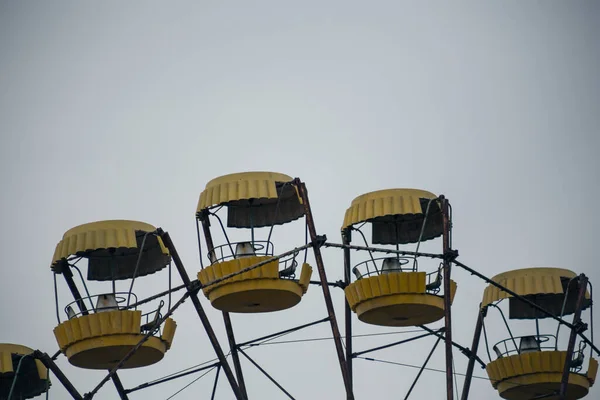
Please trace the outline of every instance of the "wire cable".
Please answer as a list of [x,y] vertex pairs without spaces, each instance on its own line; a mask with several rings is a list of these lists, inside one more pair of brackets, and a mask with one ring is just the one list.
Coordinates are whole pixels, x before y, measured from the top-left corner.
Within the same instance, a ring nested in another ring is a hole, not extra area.
[[[378,362],[395,365],[419,369],[421,368],[421,366],[413,365],[412,364],[400,363],[391,361],[372,358],[359,356],[358,358],[370,361]],[[434,372],[446,373],[446,371],[444,370],[433,368],[427,367],[423,369]],[[488,381],[491,379],[485,377],[473,375],[472,378],[480,379]],[[459,373],[455,373],[455,375],[466,376],[466,374]]]

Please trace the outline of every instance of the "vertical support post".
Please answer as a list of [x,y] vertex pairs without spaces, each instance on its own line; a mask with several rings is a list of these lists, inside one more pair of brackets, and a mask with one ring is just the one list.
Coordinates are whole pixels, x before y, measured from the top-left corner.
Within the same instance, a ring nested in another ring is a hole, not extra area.
[[[352,354],[353,350],[352,341],[352,314],[350,306],[345,296],[344,295],[345,313],[345,339],[346,359],[348,378],[350,387],[353,388],[353,364],[352,366],[353,359]],[[343,251],[344,257],[344,283],[346,288],[351,282],[351,257],[349,248],[345,247]],[[342,230],[342,241],[344,245],[349,245],[351,241],[351,230],[348,228]]]
[[349,376],[339,329],[337,322],[329,288],[322,255],[320,249],[321,244],[323,238],[318,237],[305,184],[297,177],[293,182],[303,203],[307,225],[313,246],[312,246],[320,278],[322,289],[332,331],[334,341],[345,387],[347,396],[347,400],[353,400],[354,396]]
[[[231,320],[229,313],[223,311],[222,313],[227,335],[237,380],[240,390],[247,400],[248,397],[238,352],[238,347],[236,343]],[[210,230],[210,223],[207,212],[203,211],[201,215],[201,222],[205,239],[207,246],[207,250],[209,254],[214,253],[214,243],[212,238],[212,234]],[[199,257],[202,257],[201,253]]]
[[171,256],[191,298],[193,304],[209,338],[225,374],[231,386],[237,400],[245,400],[245,399],[236,381],[232,371],[228,363],[221,347],[204,310],[203,309],[196,293],[193,293],[192,284],[173,243],[168,233],[159,228],[157,231],[163,242],[169,251]]
[[470,387],[471,382],[479,344],[483,325],[483,321],[486,315],[487,311],[487,307],[482,309],[480,304],[478,311],[478,318],[476,324],[472,345],[470,351],[468,364],[462,393],[461,400],[467,400],[468,398]]
[[570,371],[570,366],[577,336],[579,332],[583,331],[584,326],[581,322],[581,314],[586,291],[587,287],[588,279],[584,274],[580,274],[578,281],[579,289],[576,303],[571,332],[570,334],[565,362],[560,388],[559,399],[561,400],[565,400],[567,390]]
[[446,368],[447,400],[453,400],[453,369],[452,346],[451,311],[451,286],[450,282],[451,270],[451,263],[449,258],[451,254],[451,245],[450,241],[451,229],[448,200],[442,195],[440,197],[443,219],[443,239],[444,269],[443,273],[444,289],[444,311],[445,333]]
[[89,314],[87,308],[75,283],[73,279],[73,274],[70,267],[66,261],[64,261],[61,266],[61,271],[64,278],[83,316]]
[[70,395],[76,400],[83,400],[82,396],[78,392],[73,385],[59,368],[50,357],[49,355],[38,350],[33,351],[33,357],[39,360],[47,368],[53,372],[53,373],[62,384]]

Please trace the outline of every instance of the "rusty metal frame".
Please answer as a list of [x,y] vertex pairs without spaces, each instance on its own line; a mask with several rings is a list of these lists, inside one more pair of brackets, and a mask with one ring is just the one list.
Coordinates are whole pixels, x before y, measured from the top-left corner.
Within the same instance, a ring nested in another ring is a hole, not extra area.
[[568,383],[570,371],[570,367],[572,359],[575,343],[579,332],[583,332],[586,328],[586,325],[581,322],[581,314],[586,291],[588,283],[588,279],[584,274],[580,274],[578,280],[579,288],[575,311],[570,335],[567,350],[560,387],[559,398],[561,400],[565,400],[568,387]]
[[53,360],[48,354],[43,352],[39,350],[35,350],[32,355],[36,359],[37,359],[49,370],[54,374],[64,387],[74,400],[83,400],[83,398],[76,389],[59,367],[55,364]]
[[[222,314],[228,340],[230,350],[238,384],[244,398],[247,399],[248,397],[238,352],[238,347],[236,344],[232,323],[228,312],[223,311]],[[199,217],[196,222],[200,221],[202,225],[204,236],[207,246],[207,250],[209,254],[214,252],[214,244],[210,227],[209,214],[204,210]],[[196,223],[199,245],[199,257],[202,259],[200,243],[200,234],[198,224]]]
[[461,400],[467,400],[468,398],[471,383],[474,370],[474,367],[481,335],[483,326],[484,319],[487,313],[487,307],[482,309],[480,304],[478,312],[478,316],[473,338],[472,345],[470,351],[469,360],[468,364],[461,397]]
[[451,217],[449,209],[449,203],[443,194],[440,197],[443,221],[443,253],[444,257],[443,262],[444,308],[445,344],[447,400],[453,400],[454,396],[453,377],[453,358],[452,349],[453,345],[452,338],[451,315],[451,298],[450,300],[451,286],[450,278],[451,276],[451,260],[456,257],[456,253],[451,250],[451,232],[452,226]]
[[[342,244],[330,243],[324,243],[325,247],[343,248],[344,252],[344,282],[347,287],[351,282],[351,261],[350,250],[361,250],[406,256],[423,257],[443,260],[444,309],[444,333],[436,332],[429,328],[420,326],[423,329],[445,341],[446,367],[446,376],[447,396],[448,400],[453,400],[454,394],[453,379],[454,375],[453,366],[453,346],[458,347],[463,353],[467,354],[467,349],[452,341],[450,285],[451,267],[452,263],[459,253],[452,249],[451,236],[452,226],[451,209],[448,201],[443,194],[437,198],[440,200],[443,221],[442,242],[442,254],[395,250],[366,246],[351,245],[351,226],[341,230]],[[352,386],[352,359],[354,355],[352,351],[352,315],[349,304],[345,298],[345,332],[346,354],[346,364],[350,387]]]
[[159,228],[158,233],[169,252],[184,283],[187,287],[187,293],[190,297],[217,356],[237,400],[245,400],[246,397],[238,384],[228,363],[219,342],[207,316],[200,302],[197,294],[200,288],[200,284],[194,285],[192,284],[174,245],[168,233]]
[[[340,286],[340,283],[328,283],[320,248],[326,240],[324,236],[318,236],[316,230],[305,185],[300,179],[296,178],[291,183],[296,189],[304,207],[304,212],[308,231],[311,239],[309,243],[263,261],[221,278],[202,287],[209,286],[230,278],[304,249],[313,248],[320,280],[309,283],[321,285],[325,300],[328,316],[324,321],[330,322],[339,362],[347,394],[347,399],[353,400],[354,398],[350,381],[348,377],[348,371],[339,329],[337,323],[329,286]],[[242,351],[239,344],[235,340],[232,323],[228,313],[223,312],[224,321],[236,373],[240,387],[246,395],[243,383],[243,375],[238,353]],[[197,221],[201,221],[203,234],[209,253],[215,249],[211,231],[210,230],[209,211],[205,210],[196,215]],[[198,245],[202,264],[200,229],[197,223]],[[314,324],[310,322],[307,326]]]
[[296,188],[304,206],[306,220],[314,254],[321,283],[324,298],[328,314],[339,363],[346,392],[347,400],[354,400],[354,395],[346,358],[344,354],[344,350],[330,291],[320,247],[326,241],[326,237],[317,235],[315,224],[305,183],[300,180],[300,178],[295,178],[292,183]]

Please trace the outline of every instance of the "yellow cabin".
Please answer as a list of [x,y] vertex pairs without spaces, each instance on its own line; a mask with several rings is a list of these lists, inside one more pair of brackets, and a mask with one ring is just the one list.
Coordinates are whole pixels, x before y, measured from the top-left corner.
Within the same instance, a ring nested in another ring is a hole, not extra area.
[[[55,275],[63,275],[75,300],[64,307],[65,320],[61,322],[60,313],[56,304],[59,325],[53,330],[61,351],[65,354],[71,364],[82,368],[93,369],[111,369],[151,330],[152,335],[121,368],[135,368],[153,364],[161,360],[172,343],[176,327],[175,321],[168,317],[160,327],[156,324],[166,310],[162,300],[155,309],[145,313],[138,309],[136,296],[132,290],[135,279],[161,270],[170,264],[170,256],[161,239],[155,234],[156,228],[143,222],[118,220],[88,223],[74,228],[66,232],[56,248],[51,265]],[[112,283],[102,293],[90,295],[85,281],[107,281]],[[119,292],[115,289],[118,280],[131,280],[128,291]],[[83,259],[87,260],[87,280],[76,264]],[[81,295],[73,277],[78,275],[85,291],[85,296]]]
[[[391,251],[383,257],[369,249],[365,249],[368,253],[366,260],[355,265],[352,269],[355,278],[345,289],[346,298],[350,307],[361,321],[371,324],[386,326],[412,326],[432,323],[444,317],[444,297],[442,281],[443,277],[441,263],[438,268],[428,273],[420,270],[417,257],[405,257]],[[388,189],[365,194],[354,199],[345,214],[342,230],[345,243],[349,245],[352,238],[358,236],[362,241],[361,246],[369,247],[373,245],[396,246],[392,250],[399,250],[399,245],[416,244],[439,237],[443,235],[443,219],[442,210],[437,196],[427,191],[412,189]],[[371,243],[368,242],[362,230],[367,223],[371,227]],[[452,302],[456,291],[456,283],[452,280],[449,294]],[[351,265],[347,259],[347,267]]]
[[[198,273],[198,278],[203,286],[203,292],[215,308],[227,312],[248,313],[269,312],[287,309],[299,303],[303,295],[307,290],[313,269],[304,261],[298,272],[298,253],[285,258],[269,261],[274,255],[274,245],[271,239],[275,226],[286,224],[304,216],[304,207],[290,176],[272,172],[248,172],[227,175],[211,180],[200,195],[196,212],[198,235],[200,239],[200,223],[208,246],[207,256],[209,264]],[[210,219],[217,222],[225,244],[214,246]],[[233,229],[243,229],[250,234],[242,241],[230,241]],[[260,263],[264,264],[225,280],[220,280],[226,276]],[[256,236],[258,228],[268,228],[266,240],[258,240]],[[226,208],[226,228],[217,212],[223,208]]]
[[[490,284],[485,290],[481,306],[488,309],[487,316],[491,316],[491,311],[497,310],[506,324],[507,338],[493,344],[491,355],[495,358],[487,364],[486,369],[492,385],[499,393],[502,398],[510,400],[549,399],[559,399],[559,392],[567,355],[566,349],[561,349],[560,332],[559,326],[555,331],[540,333],[538,319],[546,319],[547,315],[518,299]],[[528,299],[557,316],[565,316],[574,313],[579,290],[578,277],[573,271],[556,268],[527,268],[505,272],[494,277],[493,281]],[[592,353],[585,351],[586,342],[579,340],[569,361],[569,374],[566,399],[573,400],[585,397],[594,383],[598,367],[598,361],[592,357]],[[530,334],[523,336],[513,335],[514,323],[509,323],[510,320],[535,320],[535,327]],[[507,321],[500,304],[504,299],[508,299],[509,316]],[[587,291],[581,309],[587,309],[591,303]],[[570,330],[563,327],[562,334],[564,339],[569,336]]]
[[33,349],[24,346],[15,344],[0,343],[0,400],[15,399],[27,399],[35,397],[44,393],[49,389],[50,383],[46,367],[39,361],[32,357]]

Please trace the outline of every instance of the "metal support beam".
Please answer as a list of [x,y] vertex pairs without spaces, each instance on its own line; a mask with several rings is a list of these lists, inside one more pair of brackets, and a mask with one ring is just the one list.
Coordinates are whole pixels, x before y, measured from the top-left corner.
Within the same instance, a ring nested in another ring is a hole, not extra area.
[[121,400],[128,400],[128,397],[126,392],[118,375],[116,373],[111,376],[112,380]]
[[221,368],[220,365],[219,365],[216,372],[215,379],[211,396],[211,400],[214,400],[215,398],[218,381]]
[[186,270],[168,233],[159,228],[158,234],[169,251],[171,256],[182,279],[187,288],[187,293],[189,294],[193,304],[216,354],[237,400],[245,400],[243,393],[240,389],[229,365],[208,318],[197,296],[197,290],[194,290]]
[[47,368],[53,373],[65,388],[72,398],[76,400],[83,400],[82,396],[79,393],[68,379],[60,369],[54,362],[49,355],[38,350],[35,350],[32,354],[34,358],[38,359]]
[[297,331],[304,328],[319,324],[320,323],[328,321],[330,317],[328,317],[312,322],[288,329],[271,334],[267,335],[241,343],[237,344],[238,348],[246,346],[252,347],[256,341],[257,342],[284,335],[293,332]]
[[297,177],[293,182],[297,189],[304,207],[306,222],[311,240],[318,271],[322,285],[321,285],[331,327],[339,363],[347,396],[347,400],[354,400],[354,396],[349,376],[339,329],[332,301],[329,287],[320,247],[326,238],[317,236],[316,229],[308,195],[305,184]]
[[581,321],[581,314],[588,282],[588,278],[583,274],[580,274],[578,281],[579,288],[576,304],[571,331],[568,344],[566,357],[563,372],[560,388],[559,399],[561,400],[565,400],[567,391],[571,364],[574,349],[577,336],[579,332],[585,330],[585,326]]
[[[223,311],[222,314],[234,367],[237,380],[240,390],[245,398],[248,398],[244,379],[234,334],[231,319],[228,312]],[[212,238],[212,234],[210,230],[210,223],[208,214],[205,210],[200,218],[207,247],[208,254],[214,253],[214,243]],[[200,246],[198,251],[201,252]],[[200,254],[200,258],[202,258],[202,254]]]
[[[353,358],[352,353],[353,349],[352,326],[352,310],[345,295],[344,298],[345,333],[345,342],[347,370],[349,383],[349,385],[353,390]],[[344,283],[346,288],[351,282],[351,260],[350,249],[346,247],[343,249],[344,261]],[[342,241],[344,245],[349,245],[351,241],[351,229],[342,229]]]
[[216,367],[220,367],[220,362],[216,362],[210,364],[187,371],[168,376],[168,377],[141,384],[133,388],[125,390],[125,393],[129,393],[147,388],[159,384],[173,380],[196,373],[202,371]]
[[294,397],[288,392],[272,377],[257,363],[251,358],[242,350],[240,348],[239,352],[243,355],[261,372],[274,384],[291,399],[294,400]]
[[483,321],[485,317],[487,311],[487,307],[482,309],[480,303],[480,307],[478,309],[478,317],[473,338],[472,345],[470,351],[469,360],[466,373],[466,377],[464,382],[461,400],[467,400],[468,398],[471,383],[473,374],[474,366],[476,360],[479,343],[483,325]]
[[444,331],[444,328],[440,328],[437,332],[433,331],[429,333],[424,334],[407,339],[380,346],[370,349],[359,352],[353,353],[351,356],[355,358],[364,354],[375,351],[384,349],[416,340],[429,336],[433,334],[440,334],[438,337],[440,339],[444,337],[441,334],[441,332]]
[[451,274],[451,265],[449,257],[451,253],[451,246],[450,240],[452,226],[451,225],[448,201],[443,195],[440,197],[442,209],[443,221],[443,249],[444,259],[443,263],[444,303],[445,342],[446,360],[446,374],[447,396],[447,400],[453,400],[453,369],[452,340],[451,315],[451,284],[450,280]]
[[411,251],[397,250],[384,248],[372,247],[360,246],[348,244],[343,244],[328,242],[323,243],[323,247],[328,247],[361,251],[367,251],[375,253],[394,254],[400,256],[411,256],[424,257],[436,259],[444,259],[442,254],[431,253],[415,252]]
[[442,338],[438,337],[435,343],[430,352],[426,358],[423,364],[414,380],[409,389],[404,399],[405,400],[407,400],[419,379],[423,371],[426,367],[435,350]]
[[239,357],[238,351],[238,347],[236,343],[231,320],[228,312],[223,312],[223,317],[231,353],[235,371],[238,383],[241,391],[246,399],[248,399],[248,397],[241,364]]
[[[461,353],[468,357],[472,354],[470,350],[467,348],[453,341],[452,340],[452,345],[458,349]],[[426,326],[422,325],[418,325],[416,326],[439,337],[443,337],[442,333],[437,332]],[[475,354],[474,353],[474,357],[477,362],[484,368],[486,365],[484,361],[479,357]]]
[[73,279],[73,274],[68,263],[64,260],[61,264],[61,271],[64,278],[79,308],[82,315],[89,315],[87,308],[75,283]]

